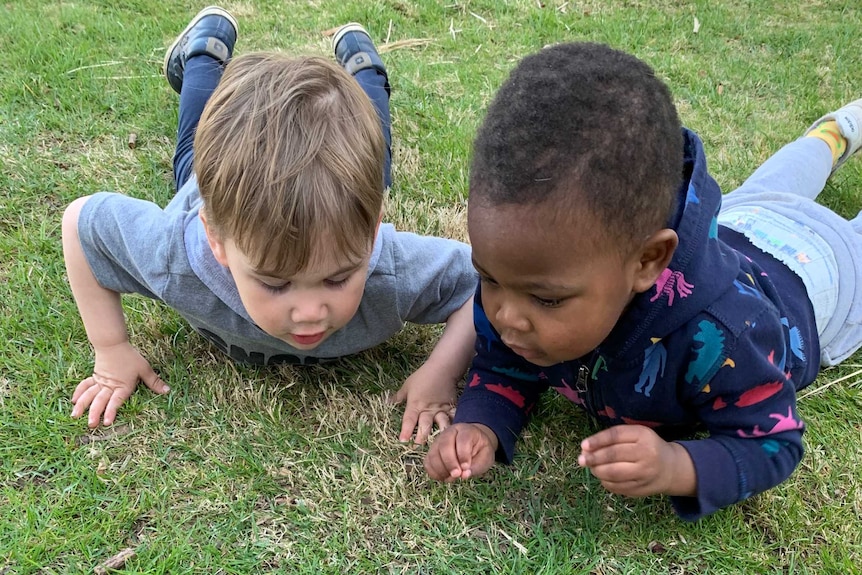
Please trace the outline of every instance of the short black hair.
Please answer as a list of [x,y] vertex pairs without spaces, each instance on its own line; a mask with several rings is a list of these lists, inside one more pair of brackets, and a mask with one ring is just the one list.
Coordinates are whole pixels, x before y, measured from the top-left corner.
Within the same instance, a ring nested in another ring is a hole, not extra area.
[[560,216],[585,214],[615,241],[632,243],[668,225],[683,172],[683,133],[670,90],[643,61],[602,44],[577,42],[554,45],[522,59],[496,94],[474,141],[470,180],[470,201],[492,206],[503,204],[537,205],[552,199]]

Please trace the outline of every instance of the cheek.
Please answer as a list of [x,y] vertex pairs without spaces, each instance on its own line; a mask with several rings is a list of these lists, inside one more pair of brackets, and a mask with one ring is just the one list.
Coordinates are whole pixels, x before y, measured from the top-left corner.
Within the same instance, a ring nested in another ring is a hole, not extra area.
[[280,306],[274,305],[274,299],[269,297],[254,293],[251,293],[242,298],[247,311],[252,319],[260,327],[266,331],[269,331],[277,327],[284,319],[284,314],[278,310]]
[[492,294],[491,290],[483,289],[480,302],[486,316],[493,322],[500,305],[497,297]]
[[355,314],[359,307],[364,293],[364,282],[361,282],[357,285],[351,285],[342,290],[333,301],[333,307],[335,314],[341,318],[343,323],[347,323]]

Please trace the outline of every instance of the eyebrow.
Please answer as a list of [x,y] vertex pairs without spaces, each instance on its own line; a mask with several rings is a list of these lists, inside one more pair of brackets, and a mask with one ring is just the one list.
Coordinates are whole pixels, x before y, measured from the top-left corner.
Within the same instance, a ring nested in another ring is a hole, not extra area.
[[[514,287],[527,291],[538,291],[561,292],[568,294],[573,293],[578,291],[578,289],[569,285],[541,282],[530,281],[521,283],[515,283]],[[473,258],[472,263],[477,272],[482,276],[492,279],[494,279],[492,275],[483,270]]]
[[[357,263],[351,263],[346,265],[331,273],[326,274],[325,278],[329,278],[340,275],[354,272],[362,265],[362,261]],[[253,269],[254,273],[261,278],[264,278],[278,280],[285,280],[290,278],[284,278],[277,274],[262,270]]]

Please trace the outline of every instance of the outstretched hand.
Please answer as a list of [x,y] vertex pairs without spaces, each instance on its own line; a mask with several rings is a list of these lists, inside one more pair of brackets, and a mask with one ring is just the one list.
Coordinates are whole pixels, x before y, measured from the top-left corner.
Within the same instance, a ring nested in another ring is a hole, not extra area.
[[81,417],[89,408],[88,427],[93,428],[98,427],[101,418],[103,425],[109,426],[114,422],[119,407],[134,393],[139,381],[143,381],[148,388],[159,394],[169,393],[170,389],[154,371],[147,360],[128,341],[109,347],[95,350],[95,362],[93,374],[79,383],[73,393],[72,400],[74,407],[71,414],[73,418]]
[[581,444],[582,451],[578,459],[579,465],[589,468],[592,474],[601,481],[602,485],[610,492],[631,497],[640,497],[658,494],[688,496],[694,495],[696,491],[696,477],[691,459],[684,447],[676,443],[665,441],[650,428],[640,425],[616,425],[584,439]]
[[481,476],[493,465],[498,444],[497,438],[493,431],[485,425],[473,423],[460,423],[449,427],[435,438],[425,458],[424,465],[427,473],[432,479],[447,482]]
[[424,444],[429,436],[435,423],[440,430],[446,429],[451,423],[456,397],[456,382],[449,377],[441,374],[430,365],[426,363],[407,379],[391,400],[395,403],[405,403],[405,409],[398,441],[407,442],[413,437],[415,444]]

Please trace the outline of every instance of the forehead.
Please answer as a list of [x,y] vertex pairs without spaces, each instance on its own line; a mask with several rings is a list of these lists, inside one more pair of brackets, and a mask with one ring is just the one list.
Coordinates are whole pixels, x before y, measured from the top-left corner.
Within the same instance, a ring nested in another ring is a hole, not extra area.
[[246,266],[259,275],[277,278],[319,277],[326,278],[360,265],[369,257],[373,244],[373,240],[362,246],[358,240],[349,247],[359,252],[354,254],[347,250],[339,248],[339,244],[326,234],[317,234],[311,242],[306,242],[307,258],[303,263],[296,257],[296,253],[287,248],[282,251],[275,249],[268,249],[259,260],[242,253]]
[[469,235],[475,263],[483,272],[492,276],[495,280],[515,284],[547,283],[562,284],[606,267],[609,262],[618,258],[611,256],[617,252],[611,249],[599,226],[589,223],[588,218],[574,216],[562,217],[550,207],[544,205],[532,206],[507,204],[492,206],[485,204],[471,204],[468,214]]

